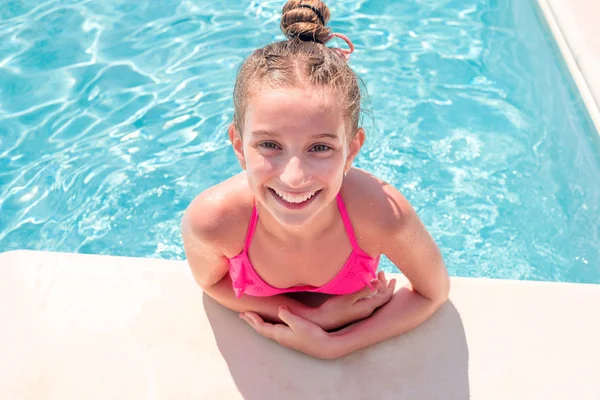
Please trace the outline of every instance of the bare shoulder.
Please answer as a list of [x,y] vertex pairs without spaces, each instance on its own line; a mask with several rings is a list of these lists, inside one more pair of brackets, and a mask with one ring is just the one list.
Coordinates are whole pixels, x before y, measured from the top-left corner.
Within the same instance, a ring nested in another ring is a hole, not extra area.
[[[352,168],[345,179],[342,189],[342,196],[347,207],[355,232],[366,239],[364,245],[371,248],[376,247],[382,235],[391,235],[400,232],[408,221],[417,216],[414,209],[400,191],[388,183],[363,170],[356,168]],[[367,238],[375,238],[372,244]]]
[[184,239],[191,236],[196,239],[217,246],[222,249],[225,254],[235,251],[243,242],[254,202],[254,197],[247,184],[245,173],[241,173],[202,192],[192,201],[186,210],[182,222],[182,232]]

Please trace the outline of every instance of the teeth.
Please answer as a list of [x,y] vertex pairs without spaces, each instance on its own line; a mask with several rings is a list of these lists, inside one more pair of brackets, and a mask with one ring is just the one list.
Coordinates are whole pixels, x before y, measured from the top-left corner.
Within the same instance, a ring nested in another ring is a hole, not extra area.
[[296,203],[296,204],[304,202],[308,200],[317,193],[317,191],[304,194],[300,195],[293,195],[278,191],[273,189],[276,194],[281,198],[286,201],[292,203]]

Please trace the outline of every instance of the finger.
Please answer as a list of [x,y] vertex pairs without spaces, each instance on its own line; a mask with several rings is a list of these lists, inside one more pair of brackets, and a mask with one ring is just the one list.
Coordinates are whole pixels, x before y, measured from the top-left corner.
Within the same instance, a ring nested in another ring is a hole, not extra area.
[[298,327],[299,322],[298,321],[299,317],[292,313],[288,308],[284,306],[280,306],[278,309],[278,317],[282,320],[280,321],[284,322],[294,333]]
[[369,315],[375,309],[389,302],[395,291],[396,279],[392,279],[388,284],[388,285],[383,292],[378,292],[373,296],[361,299],[359,303],[363,310],[363,313]]
[[257,332],[262,335],[255,323],[249,317],[244,314],[246,313],[241,313],[240,312],[239,317],[243,320],[253,329]]
[[393,279],[392,279],[388,285],[388,289],[391,289],[392,295],[395,291],[395,289],[397,280],[395,278]]
[[393,294],[392,290],[387,290],[383,293],[377,293],[375,296],[361,300],[358,304],[362,307],[364,312],[371,312],[375,309],[389,302]]
[[272,324],[264,321],[258,314],[252,312],[240,313],[240,317],[246,321],[251,326],[261,335],[269,339],[277,342],[283,345],[288,345],[294,341],[294,334],[289,326],[282,324]]
[[382,283],[378,280],[374,280],[370,282],[372,287],[368,286],[366,286],[362,289],[352,294],[352,302],[353,304],[362,299],[368,297],[372,295],[378,291]]
[[387,287],[387,281],[385,277],[385,272],[383,271],[379,271],[377,275],[382,284],[380,288],[379,287],[379,292],[384,292]]
[[305,328],[309,328],[315,324],[301,317],[294,314],[285,306],[280,306],[278,310],[278,315],[281,320],[290,328],[292,332],[296,332],[300,329]]
[[243,320],[254,329],[255,327],[252,321],[243,313],[239,313],[239,318]]
[[246,312],[242,314],[247,318],[247,319],[251,321],[254,326],[259,326],[265,323],[261,316],[256,313],[252,312]]
[[275,339],[275,330],[274,325],[266,322],[257,314],[253,312],[247,312],[242,314],[244,315],[243,319],[245,320],[260,334],[270,339]]

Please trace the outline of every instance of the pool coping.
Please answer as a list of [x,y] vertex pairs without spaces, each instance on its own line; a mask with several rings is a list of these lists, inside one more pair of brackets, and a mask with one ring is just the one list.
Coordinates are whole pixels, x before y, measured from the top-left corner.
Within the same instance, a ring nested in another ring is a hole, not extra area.
[[452,278],[450,300],[427,321],[412,331],[334,361],[318,360],[290,350],[257,335],[237,315],[206,296],[195,283],[186,262],[151,259],[19,250],[0,254],[0,370],[0,398],[55,399],[171,399],[175,398],[248,399],[284,398],[289,399],[483,399],[600,399],[600,381],[596,380],[600,357],[600,320],[596,312],[600,307],[600,285],[465,278]]
[[592,21],[600,16],[600,3],[594,4],[585,0],[537,0],[540,8],[563,56],[564,60],[579,91],[599,136],[600,134],[600,25]]

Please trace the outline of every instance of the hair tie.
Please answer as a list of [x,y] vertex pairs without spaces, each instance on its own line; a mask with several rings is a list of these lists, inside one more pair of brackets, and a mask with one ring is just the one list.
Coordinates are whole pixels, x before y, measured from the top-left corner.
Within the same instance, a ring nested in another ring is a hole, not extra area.
[[334,38],[335,37],[337,37],[343,40],[348,44],[349,48],[350,49],[335,48],[331,48],[334,52],[347,61],[349,61],[351,53],[353,52],[355,47],[354,46],[351,40],[346,36],[342,34],[338,33],[332,33],[329,37],[326,42],[327,42]]
[[308,4],[302,4],[297,7],[298,8],[308,8],[310,9],[316,14],[323,26],[325,26],[325,20],[323,16],[319,10],[312,6]]

